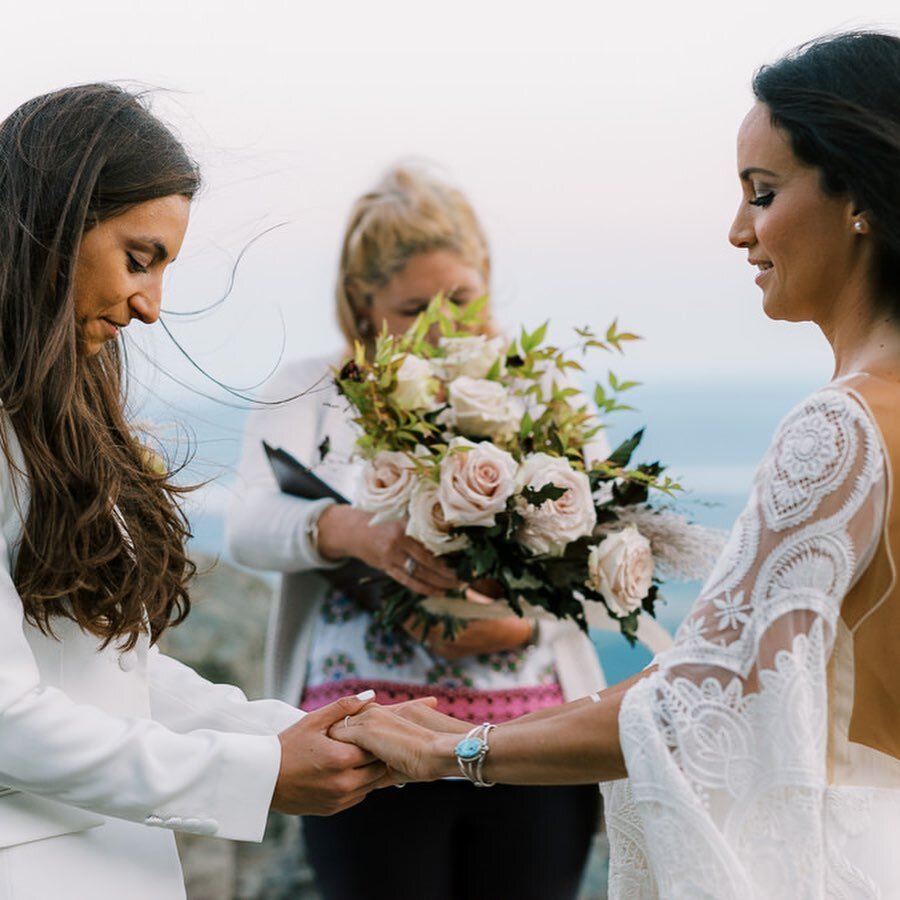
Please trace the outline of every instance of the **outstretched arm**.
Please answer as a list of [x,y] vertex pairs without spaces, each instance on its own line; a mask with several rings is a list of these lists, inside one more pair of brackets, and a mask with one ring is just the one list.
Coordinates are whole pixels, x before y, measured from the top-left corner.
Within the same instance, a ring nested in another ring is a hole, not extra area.
[[[634,683],[650,674],[648,670],[597,695],[599,699],[586,698],[531,713],[497,727],[490,734],[490,751],[484,765],[484,777],[488,780],[511,784],[560,784],[589,783],[621,777],[625,771],[618,740],[618,713],[622,698]],[[419,700],[390,707],[372,705],[346,722],[341,721],[330,733],[337,740],[353,742],[386,762],[396,781],[428,780],[461,775],[455,754],[456,743],[471,729],[470,725],[437,712]]]
[[[211,683],[190,668],[152,648],[148,655],[148,677],[153,718],[175,732],[186,734],[200,729],[254,735],[277,735],[281,746],[281,755],[271,806],[279,811],[304,815],[330,814],[354,805],[370,790],[378,786],[387,769],[364,750],[333,741],[325,735],[333,724],[364,709],[374,696],[373,691],[343,698],[309,714],[276,700],[249,700],[237,687]],[[263,805],[269,797],[260,797]]]

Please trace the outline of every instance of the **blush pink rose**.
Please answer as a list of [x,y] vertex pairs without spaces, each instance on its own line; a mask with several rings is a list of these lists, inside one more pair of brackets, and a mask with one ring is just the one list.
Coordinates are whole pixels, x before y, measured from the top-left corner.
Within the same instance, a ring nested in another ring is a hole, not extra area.
[[517,533],[518,541],[536,554],[562,555],[567,544],[577,539],[591,534],[596,523],[596,515],[588,475],[572,468],[566,459],[538,452],[527,458],[521,466],[518,477],[519,489],[526,487],[537,490],[549,484],[566,490],[557,500],[546,500],[539,506],[535,506],[522,499],[519,503],[519,510],[525,520]]
[[408,500],[416,481],[416,471],[412,460],[404,453],[389,451],[381,451],[364,468],[359,492],[355,505],[362,510],[376,513],[371,520],[373,524],[404,518],[407,513]]
[[447,554],[465,548],[469,542],[465,534],[449,534],[450,525],[446,521],[438,493],[438,484],[430,479],[422,479],[413,490],[409,502],[409,518],[406,530],[407,535],[417,540],[437,556]]
[[623,530],[607,535],[603,541],[591,548],[588,559],[589,576],[586,584],[603,596],[612,611],[618,615],[625,616],[639,608],[650,590],[654,569],[654,563],[650,541],[633,526],[626,526]]
[[446,522],[450,525],[472,526],[494,526],[496,514],[505,509],[508,500],[515,490],[518,465],[511,455],[488,442],[474,443],[464,438],[453,438],[449,451],[441,463],[438,495]]

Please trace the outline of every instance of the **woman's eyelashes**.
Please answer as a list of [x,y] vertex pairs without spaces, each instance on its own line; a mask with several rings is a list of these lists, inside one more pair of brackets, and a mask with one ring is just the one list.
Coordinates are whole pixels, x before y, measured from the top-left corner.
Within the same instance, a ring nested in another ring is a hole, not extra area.
[[758,194],[749,201],[750,205],[763,208],[768,207],[772,202],[776,193],[771,190]]
[[127,268],[133,273],[146,273],[148,270],[148,266],[142,263],[130,252],[126,252]]

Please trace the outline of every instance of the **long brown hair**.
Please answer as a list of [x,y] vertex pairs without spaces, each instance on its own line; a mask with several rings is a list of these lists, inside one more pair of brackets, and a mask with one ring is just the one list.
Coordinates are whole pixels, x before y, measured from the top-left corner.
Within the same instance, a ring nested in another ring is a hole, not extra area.
[[171,473],[160,468],[126,422],[124,365],[117,342],[109,342],[93,357],[80,352],[73,301],[73,278],[80,241],[86,230],[145,201],[173,195],[193,197],[200,185],[198,169],[174,135],[149,111],[145,99],[110,84],[90,84],[61,90],[27,101],[0,124],[0,401],[3,405],[0,444],[10,468],[16,469],[16,442],[21,449],[29,495],[13,575],[28,620],[50,634],[54,617],[67,617],[102,640],[130,648],[148,628],[154,641],[167,626],[182,620],[190,608],[187,583],[195,569],[183,551],[189,528],[179,508]]

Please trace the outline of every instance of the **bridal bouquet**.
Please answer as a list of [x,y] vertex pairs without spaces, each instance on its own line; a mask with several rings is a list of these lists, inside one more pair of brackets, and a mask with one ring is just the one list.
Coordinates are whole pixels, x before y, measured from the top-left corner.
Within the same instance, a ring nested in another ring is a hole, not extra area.
[[[385,625],[401,624],[411,616],[426,626],[442,622],[448,635],[454,634],[462,619],[503,614],[566,616],[587,630],[585,604],[602,604],[632,644],[641,612],[654,615],[661,577],[702,578],[718,546],[708,529],[692,525],[669,509],[654,509],[649,502],[651,490],[669,496],[681,488],[665,476],[659,463],[629,465],[643,434],[640,430],[609,454],[597,454],[601,424],[598,415],[630,408],[619,403],[618,394],[634,385],[609,375],[608,386],[596,385],[592,402],[574,386],[573,373],[583,368],[574,356],[596,349],[617,350],[637,336],[619,331],[614,322],[601,340],[589,329],[577,329],[578,343],[568,351],[546,344],[546,324],[531,333],[523,329],[515,342],[471,333],[481,308],[473,303],[461,312],[437,297],[403,336],[380,335],[371,361],[361,345],[337,374],[337,386],[355,410],[354,420],[362,429],[356,449],[366,461],[357,507],[374,513],[373,521],[407,519],[407,532],[455,570],[460,580],[504,602],[487,604],[459,598],[424,598],[395,583],[385,590],[378,615]],[[438,328],[439,340],[428,338]]]

